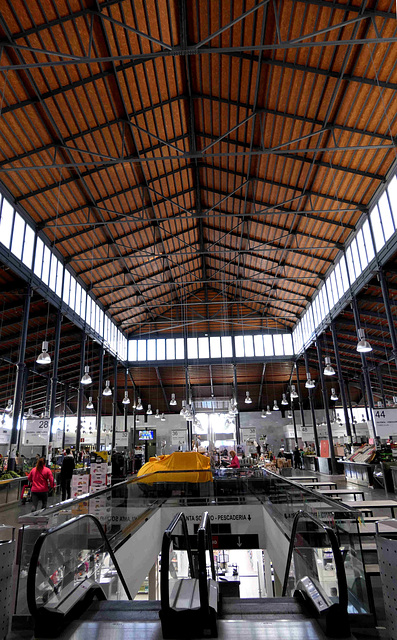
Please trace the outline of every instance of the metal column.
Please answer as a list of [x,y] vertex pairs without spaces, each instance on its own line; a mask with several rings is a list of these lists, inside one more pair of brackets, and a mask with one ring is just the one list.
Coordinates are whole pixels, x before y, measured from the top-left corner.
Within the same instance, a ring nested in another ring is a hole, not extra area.
[[348,409],[345,386],[342,369],[337,338],[337,333],[336,326],[334,321],[332,321],[331,326],[331,331],[332,335],[335,358],[337,369],[340,389],[340,393],[341,397],[345,420],[346,430],[348,438],[350,438],[350,444],[351,442],[351,435],[352,437],[350,422],[348,413]]
[[[373,418],[373,414],[374,404],[371,385],[366,357],[365,353],[360,353],[361,359],[363,376],[365,384],[368,403],[371,410],[370,415],[370,419],[372,426],[374,438],[377,436],[375,425]],[[357,301],[354,296],[352,299],[352,307],[355,324],[357,335],[361,326],[361,325]]]
[[331,458],[331,463],[332,473],[335,474],[337,473],[337,468],[333,442],[333,438],[331,424],[329,414],[328,402],[327,393],[323,368],[323,361],[322,350],[319,338],[317,338],[316,343],[317,352],[319,367],[320,380],[323,399],[324,410],[326,419],[328,437],[330,458]]
[[301,417],[301,423],[302,427],[305,427],[305,419],[304,414],[303,405],[301,397],[300,382],[299,376],[298,361],[295,364],[297,387],[298,399]]
[[118,366],[117,357],[114,357],[114,382],[113,401],[112,408],[113,412],[112,413],[112,439],[111,448],[112,452],[115,447],[116,428],[117,424],[117,407],[118,385],[117,377],[118,375]]
[[297,431],[295,414],[294,405],[294,400],[295,399],[291,398],[291,407],[293,422],[294,432],[295,446],[298,446],[298,438]]
[[20,418],[21,400],[25,371],[25,357],[29,317],[31,294],[31,287],[29,284],[26,291],[22,320],[22,329],[19,348],[19,358],[16,367],[16,378],[14,394],[13,407],[12,427],[11,431],[8,470],[12,471],[15,470],[15,459],[17,447],[18,435],[18,423]]
[[[58,310],[57,314],[55,330],[55,339],[53,359],[53,374],[51,380],[50,403],[49,411],[50,417],[50,427],[49,442],[51,443],[53,439],[53,425],[55,414],[56,399],[57,391],[59,358],[62,315],[61,310]],[[50,452],[50,446],[49,448],[49,454]]]
[[18,432],[17,448],[17,452],[20,452],[22,432],[22,422],[25,411],[26,397],[27,388],[29,375],[30,371],[28,367],[25,367],[24,375],[23,388],[22,396],[21,401],[20,416],[21,414],[20,428]]
[[396,366],[397,368],[397,336],[393,316],[391,309],[390,302],[388,286],[384,272],[381,268],[378,274],[378,278],[380,283],[383,300],[388,324],[389,332],[392,344],[392,354],[393,354]]
[[[317,429],[317,424],[314,406],[314,402],[313,395],[314,389],[309,387],[308,391],[309,399],[309,403],[312,416],[312,420],[314,436],[316,453],[317,456],[320,456],[320,448]],[[309,363],[307,351],[305,349],[304,353],[305,365],[306,373],[309,373]]]
[[66,382],[64,392],[64,401],[63,422],[63,428],[62,447],[62,451],[66,450],[65,449],[65,435],[66,427],[67,407],[69,391],[69,386]]
[[100,451],[101,442],[101,438],[102,404],[103,378],[104,354],[105,354],[104,350],[103,345],[99,345],[99,370],[98,393],[97,401],[96,432],[96,451]]
[[[124,432],[128,432],[128,405],[124,405]],[[128,391],[128,370],[129,369],[125,368],[125,376],[124,387],[124,391]]]
[[351,423],[353,431],[354,437],[357,441],[357,436],[355,426],[353,411],[352,403],[351,399],[349,383],[348,385],[347,383],[346,387],[349,405],[351,417]]
[[84,385],[80,382],[84,374],[85,364],[85,347],[87,339],[86,333],[82,332],[81,344],[80,357],[80,374],[78,391],[77,414],[76,442],[75,448],[77,453],[80,449],[81,427],[81,423],[82,411],[84,395]]

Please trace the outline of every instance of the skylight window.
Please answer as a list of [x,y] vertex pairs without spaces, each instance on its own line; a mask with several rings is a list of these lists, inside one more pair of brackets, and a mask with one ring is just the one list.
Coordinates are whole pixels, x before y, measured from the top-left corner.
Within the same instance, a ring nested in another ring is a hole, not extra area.
[[236,357],[244,357],[245,353],[244,352],[244,338],[241,334],[240,336],[235,336],[234,343],[235,341],[235,353]]
[[376,251],[378,252],[381,250],[385,243],[378,207],[375,206],[370,215],[371,222],[375,241]]
[[0,240],[3,245],[9,249],[10,247],[12,228],[13,222],[14,210],[4,197],[2,201],[2,206],[0,224]]
[[146,361],[146,340],[138,340],[138,361]]
[[185,355],[184,350],[185,352],[184,343],[184,339],[182,338],[178,338],[176,339],[175,340],[175,355],[176,359],[184,359]]
[[246,335],[248,336],[244,336],[244,344],[245,356],[248,357],[253,357],[254,355],[254,351],[253,336],[251,335]]
[[385,191],[380,198],[378,204],[380,215],[381,222],[383,229],[386,242],[395,231],[391,211],[390,209],[388,197]]
[[254,342],[255,356],[259,357],[263,357],[265,355],[263,341],[263,336],[261,335],[255,335],[254,338]]
[[273,356],[274,354],[273,338],[272,335],[263,335],[263,339],[264,345],[265,356]]
[[147,359],[150,360],[156,360],[156,340],[154,339],[149,339],[147,342]]
[[233,356],[233,353],[232,340],[231,336],[222,336],[221,338],[222,352],[222,357],[224,358],[228,358]]
[[23,247],[25,226],[25,222],[19,214],[15,212],[13,232],[12,237],[11,250],[14,255],[21,261]]
[[200,337],[199,339],[198,337],[199,351],[199,358],[204,358],[208,359],[209,357],[209,342],[208,337]]
[[24,244],[22,260],[26,267],[30,269],[32,268],[33,251],[35,238],[35,234],[33,229],[26,223]]
[[174,339],[166,339],[166,356],[167,360],[175,360],[175,343]]
[[188,358],[191,359],[197,359],[198,357],[198,347],[197,338],[187,338],[187,344]]
[[210,340],[210,348],[211,358],[220,358],[222,354],[221,353],[221,344],[220,337],[211,337]]
[[166,360],[165,347],[165,339],[158,339],[157,342],[157,360]]

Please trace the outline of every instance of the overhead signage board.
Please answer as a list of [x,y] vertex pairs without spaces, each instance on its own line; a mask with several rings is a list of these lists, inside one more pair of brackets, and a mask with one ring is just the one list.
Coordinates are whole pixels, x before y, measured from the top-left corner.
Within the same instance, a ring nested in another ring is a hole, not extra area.
[[24,422],[23,445],[47,445],[48,441],[50,421],[49,418],[38,419],[36,418],[26,418]]
[[186,444],[186,430],[172,430],[171,433],[171,444],[174,445],[182,445]]
[[381,437],[386,438],[392,435],[397,435],[397,408],[384,408],[380,409],[375,409],[373,413],[375,421],[377,434]]
[[128,447],[128,439],[129,433],[125,431],[121,432],[116,432],[115,437],[115,446],[118,447]]
[[0,432],[0,444],[9,444],[11,435],[11,430],[2,426],[1,425]]
[[251,442],[255,440],[256,440],[256,429],[255,427],[251,427],[249,428],[242,428],[241,431],[242,435],[242,439],[246,442]]

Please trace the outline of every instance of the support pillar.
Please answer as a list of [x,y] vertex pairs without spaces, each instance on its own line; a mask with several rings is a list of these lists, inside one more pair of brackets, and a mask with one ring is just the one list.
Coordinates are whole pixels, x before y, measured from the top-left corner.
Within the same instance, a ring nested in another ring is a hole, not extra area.
[[[360,352],[361,359],[363,376],[365,385],[368,404],[371,410],[370,415],[370,419],[372,426],[373,434],[376,439],[376,435],[377,437],[376,429],[373,417],[374,404],[372,391],[368,367],[365,353]],[[357,335],[358,335],[361,325],[357,301],[354,296],[352,299],[352,307],[354,319]]]
[[340,392],[344,414],[347,437],[350,438],[350,444],[352,435],[350,422],[348,413],[348,409],[345,386],[343,375],[341,362],[337,337],[336,323],[332,320],[331,327],[331,331],[332,335],[335,358],[337,369],[339,382]]
[[78,392],[77,411],[76,443],[75,447],[76,453],[80,450],[81,427],[81,423],[84,395],[84,385],[80,382],[84,374],[85,364],[85,349],[87,338],[86,334],[82,332],[81,344],[80,355],[80,372]]
[[20,412],[21,417],[20,424],[20,428],[18,432],[17,447],[17,451],[20,452],[22,432],[22,425],[23,417],[25,412],[26,396],[28,381],[30,371],[28,367],[25,367],[24,376],[23,387]]
[[[55,414],[56,398],[57,393],[58,375],[59,358],[62,315],[60,310],[58,310],[57,314],[55,330],[55,338],[53,358],[53,369],[51,381],[49,414],[50,416],[50,424],[49,443],[52,443],[53,437],[53,426]],[[50,452],[50,444],[49,449],[49,454]]]
[[30,308],[31,292],[31,286],[28,285],[25,296],[22,320],[22,330],[20,338],[18,362],[16,366],[16,377],[14,394],[13,407],[12,427],[11,431],[9,455],[8,470],[13,471],[16,465],[15,460],[18,437],[18,423],[20,418],[21,404],[21,399],[26,366],[25,361],[25,357]]
[[[314,406],[314,397],[313,399],[314,391],[313,387],[308,389],[310,410],[311,410],[313,428],[316,454],[319,458],[320,454],[320,448],[317,429],[317,424]],[[307,351],[305,349],[304,353],[305,365],[306,373],[309,373],[309,363]]]
[[65,439],[66,425],[67,411],[67,407],[69,391],[69,385],[65,383],[64,396],[64,401],[63,422],[63,426],[62,447],[62,451],[66,450],[65,449]]
[[100,451],[101,442],[102,410],[102,405],[103,377],[104,355],[104,349],[102,343],[99,348],[99,371],[98,390],[97,405],[96,428],[96,451]]
[[397,335],[393,315],[390,304],[390,298],[387,281],[384,273],[383,269],[379,269],[378,278],[381,288],[382,295],[384,303],[385,312],[387,319],[389,332],[392,344],[392,352],[397,368]]
[[117,363],[118,365],[117,358],[118,357],[114,357],[114,387],[113,398],[112,411],[112,433],[111,450],[115,449],[115,441],[117,421],[117,406],[118,386],[117,375],[118,377]]
[[354,436],[354,437],[357,442],[357,436],[355,426],[352,403],[351,399],[349,383],[346,386],[348,401],[350,410],[351,418],[351,423]]
[[294,400],[295,399],[291,398],[291,409],[293,421],[294,432],[295,446],[298,446],[298,439],[296,422],[294,406]]
[[324,371],[323,370],[323,356],[319,338],[317,338],[316,342],[318,362],[319,364],[319,369],[321,388],[322,392],[324,409],[326,420],[328,438],[329,446],[329,450],[331,461],[332,475],[337,473],[336,461],[333,442],[333,438],[331,424],[329,414],[328,402]]
[[299,374],[298,361],[295,364],[296,373],[297,387],[298,398],[299,406],[301,417],[301,423],[302,427],[305,427],[305,420],[303,406],[301,395]]
[[[128,432],[128,405],[123,405],[124,407],[124,432]],[[128,391],[128,370],[129,369],[125,368],[125,376],[124,387],[124,391]]]

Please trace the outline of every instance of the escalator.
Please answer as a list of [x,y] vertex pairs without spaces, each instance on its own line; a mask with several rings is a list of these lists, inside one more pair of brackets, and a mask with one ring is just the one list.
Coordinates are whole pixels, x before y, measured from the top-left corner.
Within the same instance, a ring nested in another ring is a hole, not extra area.
[[[334,530],[310,514],[300,511],[295,518],[286,567],[282,598],[236,598],[224,597],[216,579],[212,548],[209,514],[203,514],[196,536],[189,536],[183,513],[176,515],[164,533],[161,560],[161,601],[133,601],[114,553],[98,520],[94,516],[82,515],[42,533],[35,544],[28,576],[28,602],[30,612],[35,622],[35,638],[58,638],[65,640],[124,638],[148,639],[202,637],[226,637],[230,640],[246,638],[306,640],[315,640],[330,637],[349,639],[351,615],[365,612],[360,603],[359,585],[353,585],[347,580],[345,567],[351,561],[340,548]],[[182,571],[176,573],[172,565],[175,548],[186,553],[186,562]],[[322,548],[321,560],[312,552],[314,548]],[[77,548],[82,550],[76,557],[72,550]],[[373,629],[372,638],[378,637]]]

